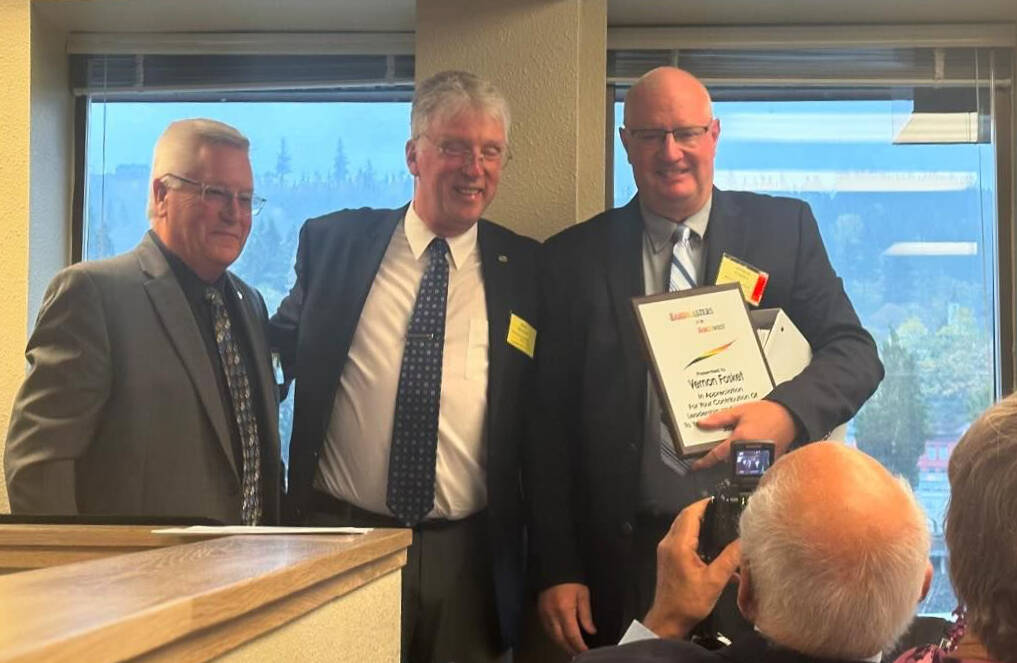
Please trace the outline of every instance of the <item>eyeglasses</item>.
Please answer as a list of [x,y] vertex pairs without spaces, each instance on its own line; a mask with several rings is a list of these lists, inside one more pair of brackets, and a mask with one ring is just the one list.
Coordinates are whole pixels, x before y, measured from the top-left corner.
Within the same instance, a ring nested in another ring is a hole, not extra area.
[[672,136],[675,142],[684,147],[695,147],[703,136],[707,133],[713,124],[712,120],[708,125],[680,127],[672,129],[658,129],[654,128],[642,129],[626,129],[624,130],[642,145],[660,145],[664,144],[668,135]]
[[182,183],[197,187],[200,191],[200,197],[205,202],[216,206],[220,209],[231,206],[235,198],[241,212],[253,216],[259,214],[267,200],[250,192],[235,192],[228,188],[197,181],[172,173],[167,173],[162,178],[172,178]]
[[480,147],[479,155],[475,151],[473,145],[464,141],[452,140],[437,142],[432,139],[426,134],[420,134],[435,145],[437,150],[445,160],[457,167],[463,167],[477,161],[483,166],[487,164],[496,167],[504,167],[511,159],[511,153],[507,144],[488,143]]

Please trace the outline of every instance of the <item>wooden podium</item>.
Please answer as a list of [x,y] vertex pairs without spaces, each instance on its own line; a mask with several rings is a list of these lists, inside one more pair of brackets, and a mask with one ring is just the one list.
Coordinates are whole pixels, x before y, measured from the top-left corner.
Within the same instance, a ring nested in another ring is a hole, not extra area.
[[412,536],[409,530],[376,530],[363,535],[252,535],[201,539],[153,534],[148,526],[0,525],[0,588],[0,663],[31,661],[282,661],[397,662],[400,654],[400,574]]

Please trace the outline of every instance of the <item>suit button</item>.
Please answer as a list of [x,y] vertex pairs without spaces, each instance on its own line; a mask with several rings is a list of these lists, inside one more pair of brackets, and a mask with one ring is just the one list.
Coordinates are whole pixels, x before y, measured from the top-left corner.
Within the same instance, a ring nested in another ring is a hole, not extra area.
[[627,537],[633,535],[633,525],[627,521],[622,524],[621,529],[623,535]]
[[634,453],[637,451],[637,447],[635,443],[631,442],[627,444],[627,448],[630,453]]

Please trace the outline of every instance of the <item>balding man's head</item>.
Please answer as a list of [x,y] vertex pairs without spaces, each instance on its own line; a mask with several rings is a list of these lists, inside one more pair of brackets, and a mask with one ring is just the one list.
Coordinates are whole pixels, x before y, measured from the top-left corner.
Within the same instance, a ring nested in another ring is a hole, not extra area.
[[647,73],[636,82],[626,95],[621,139],[628,155],[641,200],[652,212],[679,222],[703,207],[711,195],[714,170],[713,165],[720,124],[713,119],[710,95],[700,81],[686,71],[672,67],[660,67]]
[[776,462],[751,498],[740,522],[743,562],[748,576],[739,598],[744,610],[754,616],[757,628],[774,641],[808,655],[850,659],[866,658],[891,646],[907,627],[928,583],[930,539],[925,517],[906,481],[892,477],[875,459],[840,443],[820,442],[803,447]]

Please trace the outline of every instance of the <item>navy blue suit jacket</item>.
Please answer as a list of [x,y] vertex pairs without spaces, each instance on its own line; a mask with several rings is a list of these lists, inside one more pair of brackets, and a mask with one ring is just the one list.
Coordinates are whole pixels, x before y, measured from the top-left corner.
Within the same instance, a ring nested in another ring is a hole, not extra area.
[[[366,298],[392,235],[407,209],[371,209],[345,210],[307,221],[301,230],[295,267],[296,282],[270,321],[270,342],[279,352],[287,379],[296,379],[293,428],[290,446],[286,518],[300,523],[310,508],[313,480],[338,385]],[[494,580],[503,640],[508,645],[514,640],[521,610],[524,566],[523,513],[519,468],[522,443],[522,395],[532,392],[533,359],[506,342],[510,316],[513,312],[539,330],[536,256],[538,243],[483,219],[478,222],[478,242],[489,325],[489,355],[486,426],[487,448],[488,527]]]
[[[630,299],[644,294],[642,259],[643,225],[637,197],[624,207],[608,210],[549,239],[542,248],[542,334],[537,351],[538,387],[542,404],[527,455],[524,488],[528,495],[536,578],[541,588],[564,582],[581,582],[590,586],[598,643],[616,642],[623,627],[622,607],[632,563],[632,535],[638,506],[648,369]],[[814,349],[811,363],[798,377],[775,388],[767,398],[787,406],[800,428],[799,442],[819,439],[852,416],[873,392],[884,375],[873,340],[862,327],[825,252],[811,208],[800,200],[715,190],[706,237],[705,284],[714,284],[723,252],[770,273],[761,308],[782,307]],[[696,483],[690,497],[712,487],[709,473],[695,473],[684,480]]]

